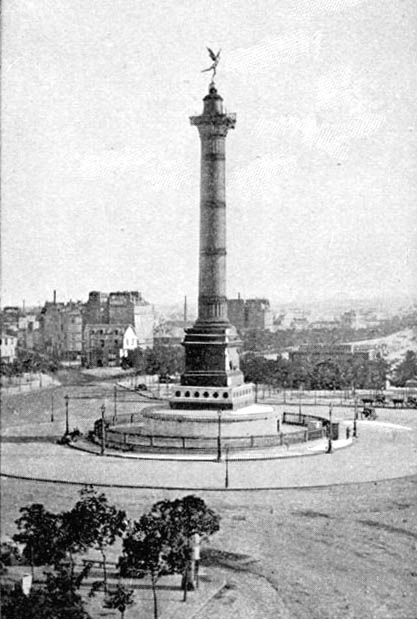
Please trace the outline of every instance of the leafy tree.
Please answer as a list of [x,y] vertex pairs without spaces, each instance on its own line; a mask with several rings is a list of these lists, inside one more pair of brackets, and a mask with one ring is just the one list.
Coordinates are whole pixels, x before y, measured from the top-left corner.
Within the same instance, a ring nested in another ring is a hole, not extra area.
[[86,612],[82,598],[77,591],[87,573],[87,567],[74,579],[65,568],[61,567],[54,573],[45,573],[46,577],[45,587],[37,588],[33,587],[27,596],[23,593],[20,585],[13,588],[2,587],[1,604],[1,616],[6,619],[90,619],[90,615]]
[[300,362],[299,360],[289,363],[288,368],[288,382],[290,387],[297,389],[301,386],[308,389],[310,385],[310,378],[312,370],[309,361]]
[[166,500],[158,502],[145,514],[137,521],[132,522],[123,542],[123,553],[119,561],[120,570],[122,575],[142,578],[146,575],[150,575],[154,604],[154,619],[158,617],[156,585],[162,575],[178,573],[185,575],[189,563],[190,539],[193,534],[198,533],[204,540],[219,529],[220,518],[214,511],[207,507],[204,501],[198,497],[191,495],[186,497],[172,501]]
[[219,530],[220,524],[220,518],[212,509],[208,508],[204,501],[200,498],[194,495],[190,495],[181,499],[177,499],[173,501],[164,500],[159,502],[154,505],[153,509],[159,512],[164,520],[173,531],[175,536],[172,543],[172,548],[171,559],[175,566],[174,571],[183,573],[184,591],[184,599],[186,599],[188,584],[188,571],[190,567],[191,537],[195,534],[199,534],[201,541],[205,541],[214,533]]
[[173,568],[169,560],[171,537],[170,532],[158,514],[151,512],[142,516],[139,521],[132,521],[123,542],[123,553],[119,561],[120,575],[141,578],[150,575],[153,596],[154,612],[154,619],[158,619],[158,604],[156,590],[156,584],[162,575],[173,573]]
[[21,516],[16,522],[19,532],[13,536],[14,541],[24,544],[23,555],[29,562],[32,566],[36,565],[57,564],[66,556],[66,549],[62,532],[62,520],[60,516],[54,513],[47,511],[42,504],[34,504],[20,509]]
[[132,589],[128,589],[124,586],[122,584],[118,584],[116,589],[113,591],[108,593],[108,595],[104,602],[104,607],[112,609],[117,609],[120,613],[120,618],[124,619],[124,615],[127,608],[133,604],[133,598],[134,592]]
[[403,360],[397,366],[394,371],[393,381],[395,385],[401,387],[405,386],[406,381],[417,377],[417,356],[415,352],[411,350],[408,350]]
[[152,349],[147,349],[145,353],[145,366],[147,374],[157,374],[161,375],[181,373],[184,371],[184,351],[182,346],[158,346]]
[[314,366],[311,375],[311,385],[313,389],[326,389],[330,390],[335,389],[341,389],[341,383],[340,368],[337,362],[331,360],[327,360],[318,363]]
[[220,526],[220,516],[205,504],[204,500],[194,495],[190,495],[173,501],[163,500],[155,504],[152,509],[161,514],[161,517],[166,521],[176,530],[178,534],[189,540],[193,534],[198,533],[203,540],[207,540],[210,536],[219,530]]
[[121,536],[127,526],[126,513],[110,503],[104,493],[97,494],[92,486],[88,486],[80,491],[80,499],[75,505],[72,510],[64,515],[64,524],[71,546],[78,551],[84,551],[90,548],[95,548],[101,553],[103,562],[103,577],[104,591],[107,593],[106,549],[114,543],[117,537]]
[[138,374],[145,373],[146,370],[145,353],[142,349],[138,348],[133,350],[129,350],[127,357],[123,360],[125,364],[126,368],[129,367],[134,367]]

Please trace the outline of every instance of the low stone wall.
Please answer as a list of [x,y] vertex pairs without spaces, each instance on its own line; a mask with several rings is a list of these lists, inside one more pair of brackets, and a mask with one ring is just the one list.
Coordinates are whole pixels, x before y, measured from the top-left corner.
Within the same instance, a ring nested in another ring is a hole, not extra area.
[[60,382],[55,378],[48,374],[37,373],[37,374],[24,373],[24,374],[17,376],[9,377],[1,376],[1,390],[4,395],[13,395],[54,386],[59,386]]
[[[183,451],[191,451],[195,453],[216,453],[219,447],[219,438],[211,436],[188,437],[180,436],[166,436],[134,434],[114,429],[106,424],[105,435],[105,448],[118,449],[125,451],[172,453]],[[325,436],[327,431],[323,428],[317,429],[306,429],[290,433],[279,433],[272,435],[257,435],[247,436],[221,437],[221,451],[228,450],[232,451],[257,450],[270,447],[287,446],[312,440],[317,440]],[[100,419],[95,423],[94,438],[96,443],[101,443],[102,437],[102,423]]]

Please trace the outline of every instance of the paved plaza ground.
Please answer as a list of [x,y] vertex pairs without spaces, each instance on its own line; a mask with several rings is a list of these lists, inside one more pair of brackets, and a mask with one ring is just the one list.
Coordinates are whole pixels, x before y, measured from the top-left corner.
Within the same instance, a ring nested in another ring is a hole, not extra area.
[[[50,422],[51,392],[44,391],[35,398],[26,396],[4,402],[2,457],[2,474],[54,480],[54,484],[9,476],[2,479],[2,533],[10,535],[15,532],[14,522],[21,506],[37,501],[52,509],[66,509],[75,501],[82,482],[100,483],[109,498],[136,519],[159,498],[173,498],[195,492],[222,515],[221,529],[206,550],[204,565],[214,584],[227,582],[200,610],[198,605],[189,613],[180,607],[180,616],[201,619],[242,617],[246,619],[270,618],[307,619],[417,619],[417,410],[378,410],[377,421],[359,421],[358,439],[350,446],[330,454],[301,455],[270,460],[229,462],[229,490],[224,490],[225,462],[127,460],[111,457],[102,457],[59,446],[44,437],[60,434],[64,427],[64,391],[58,388],[55,392],[54,423]],[[71,427],[90,428],[92,419],[97,418],[102,401],[112,407],[112,390],[110,386],[99,393],[102,399],[70,400]],[[335,407],[334,417],[352,419],[352,409]],[[126,403],[136,411],[138,404]],[[69,394],[80,394],[74,387]]]

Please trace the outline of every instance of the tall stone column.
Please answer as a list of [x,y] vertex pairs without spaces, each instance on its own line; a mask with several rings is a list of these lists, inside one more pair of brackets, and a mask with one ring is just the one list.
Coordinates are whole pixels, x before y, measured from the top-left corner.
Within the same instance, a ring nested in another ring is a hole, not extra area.
[[223,100],[212,83],[208,94],[204,99],[204,108],[202,116],[190,117],[191,124],[197,126],[201,141],[201,175],[200,198],[200,251],[199,276],[198,323],[228,324],[227,313],[226,284],[226,211],[225,188],[225,141],[228,130],[235,128],[236,118],[234,114],[223,114]]
[[234,128],[236,121],[235,115],[224,113],[222,97],[218,93],[212,82],[209,87],[209,93],[203,98],[204,106],[202,115],[189,118],[191,124],[197,127],[200,135],[201,145],[200,225],[199,281],[198,318],[193,327],[187,330],[183,344],[185,348],[185,371],[181,378],[181,385],[192,387],[206,387],[201,392],[197,389],[178,391],[177,398],[170,405],[176,408],[199,407],[218,408],[232,408],[245,405],[251,400],[250,388],[245,387],[245,394],[242,395],[243,375],[239,368],[239,349],[241,345],[236,330],[230,323],[227,316],[226,277],[226,211],[225,188],[225,142],[228,130]]

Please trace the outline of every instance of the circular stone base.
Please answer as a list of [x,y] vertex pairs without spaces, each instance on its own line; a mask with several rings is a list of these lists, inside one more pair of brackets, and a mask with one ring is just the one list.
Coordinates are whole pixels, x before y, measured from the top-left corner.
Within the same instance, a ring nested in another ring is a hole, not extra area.
[[179,452],[202,453],[216,453],[220,449],[240,450],[273,447],[282,444],[281,423],[281,413],[272,406],[254,404],[237,410],[216,410],[205,409],[195,410],[173,409],[166,407],[149,407],[143,410],[140,421],[134,424],[121,424],[109,426],[106,430],[106,447],[133,451],[167,453]]
[[179,410],[163,407],[150,407],[143,410],[142,433],[157,436],[175,436],[201,438],[219,437],[219,425],[222,437],[240,437],[258,435],[276,435],[279,429],[281,414],[270,405],[254,404],[237,410],[230,410],[214,411],[209,409],[191,410]]

